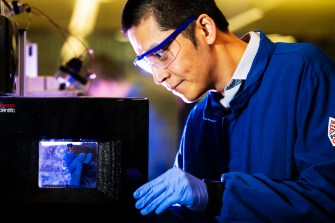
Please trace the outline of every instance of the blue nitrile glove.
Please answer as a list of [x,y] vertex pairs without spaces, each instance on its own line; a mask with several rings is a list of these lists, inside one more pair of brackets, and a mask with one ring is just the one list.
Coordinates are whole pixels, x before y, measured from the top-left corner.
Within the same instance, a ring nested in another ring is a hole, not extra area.
[[138,200],[135,205],[136,209],[141,209],[141,214],[145,215],[155,210],[156,214],[160,214],[161,213],[170,206],[177,203],[178,204],[183,205],[194,211],[204,211],[208,203],[208,197],[207,188],[205,182],[185,172],[181,169],[177,167],[173,167],[160,176],[153,180],[145,184],[136,190],[133,195],[135,199],[139,199]]
[[71,175],[71,177],[70,186],[75,187],[81,187],[82,171],[83,165],[87,164],[88,165],[92,161],[93,155],[92,153],[84,154],[86,153],[80,153],[77,157],[72,150],[71,152],[67,152],[65,156],[65,163],[67,167],[68,171]]

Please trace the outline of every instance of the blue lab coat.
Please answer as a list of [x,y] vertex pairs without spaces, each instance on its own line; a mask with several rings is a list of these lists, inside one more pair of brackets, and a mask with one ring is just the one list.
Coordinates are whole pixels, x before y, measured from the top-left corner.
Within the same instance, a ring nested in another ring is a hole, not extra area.
[[197,177],[210,180],[224,181],[225,186],[222,199],[222,205],[220,218],[221,222],[295,222],[335,222],[335,148],[332,144],[330,138],[331,128],[329,124],[330,118],[335,118],[335,62],[320,49],[308,43],[273,43],[260,31],[261,38],[259,48],[247,77],[243,90],[230,102],[231,110],[227,112],[219,102],[218,93],[210,92],[191,110],[184,129],[179,150],[176,157],[176,165]]

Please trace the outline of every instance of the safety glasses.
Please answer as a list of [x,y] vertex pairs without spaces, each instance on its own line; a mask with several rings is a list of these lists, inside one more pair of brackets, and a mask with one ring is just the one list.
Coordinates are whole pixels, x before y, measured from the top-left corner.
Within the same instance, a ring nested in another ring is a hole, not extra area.
[[181,48],[179,43],[175,39],[181,32],[187,28],[190,23],[198,18],[195,16],[189,19],[179,27],[164,40],[159,44],[141,55],[137,57],[134,61],[134,65],[139,67],[149,73],[153,74],[152,67],[160,70],[165,69],[174,61],[178,54]]

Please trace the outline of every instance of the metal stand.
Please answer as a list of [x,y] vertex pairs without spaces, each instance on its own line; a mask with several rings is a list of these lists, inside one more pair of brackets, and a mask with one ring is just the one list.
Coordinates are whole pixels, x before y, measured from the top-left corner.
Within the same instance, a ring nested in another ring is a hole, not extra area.
[[26,37],[26,30],[19,30],[19,44],[18,69],[18,78],[17,87],[18,85],[17,91],[17,95],[20,96],[25,96],[27,93],[27,88],[26,86],[27,84],[25,80],[26,80],[25,68],[25,55]]

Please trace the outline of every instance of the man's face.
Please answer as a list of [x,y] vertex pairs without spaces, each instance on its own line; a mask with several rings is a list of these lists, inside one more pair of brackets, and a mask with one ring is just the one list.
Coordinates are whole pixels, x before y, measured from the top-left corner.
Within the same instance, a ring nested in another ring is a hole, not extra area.
[[[210,89],[210,84],[212,81],[210,77],[211,60],[210,59],[210,51],[208,46],[202,39],[198,39],[198,44],[196,48],[191,40],[186,38],[180,33],[173,41],[168,44],[160,51],[148,56],[149,65],[156,84],[162,84],[167,90],[171,91],[176,95],[183,99],[186,103],[190,103],[200,98],[204,93]],[[151,17],[141,22],[138,26],[131,28],[128,32],[128,37],[134,50],[137,55],[141,55],[159,44],[169,36],[174,30],[164,31],[160,31],[158,25],[153,17]],[[169,63],[160,62],[156,63],[151,61],[157,61],[157,57],[162,61],[165,57],[170,58],[172,54],[173,59],[168,59]],[[170,54],[165,54],[167,52]]]

